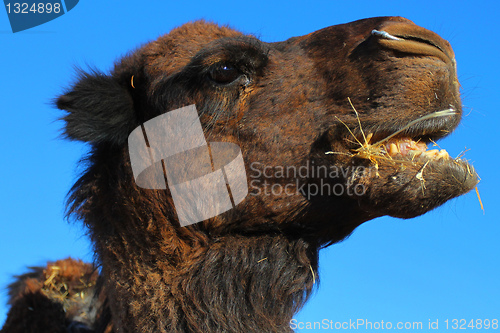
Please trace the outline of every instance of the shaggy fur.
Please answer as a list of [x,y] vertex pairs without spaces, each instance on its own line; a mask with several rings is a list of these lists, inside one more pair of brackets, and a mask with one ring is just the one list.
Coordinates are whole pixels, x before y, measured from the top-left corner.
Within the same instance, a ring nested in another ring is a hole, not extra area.
[[69,258],[48,264],[45,268],[33,267],[30,272],[17,277],[17,281],[9,285],[9,292],[11,308],[2,332],[31,332],[35,333],[44,332],[64,333],[68,332],[81,333],[91,332],[90,328],[99,316],[98,311],[101,306],[99,299],[94,299],[94,291],[98,274],[94,267],[79,261]]
[[[373,159],[356,153],[363,133],[373,133],[373,140],[377,141],[407,125],[410,121],[439,110],[454,109],[455,114],[423,121],[404,130],[398,137],[424,141],[437,140],[453,130],[461,119],[461,105],[453,51],[448,43],[435,34],[400,17],[380,17],[330,27],[278,43],[266,43],[228,28],[200,21],[184,25],[137,50],[117,63],[112,73],[81,72],[78,80],[57,102],[57,107],[66,110],[65,131],[68,138],[88,142],[92,149],[86,161],[87,168],[70,192],[69,215],[81,220],[88,228],[101,269],[100,284],[93,302],[100,309],[91,323],[84,323],[90,332],[290,332],[289,321],[305,302],[317,279],[318,250],[344,239],[362,222],[384,215],[406,218],[418,216],[473,188],[478,178],[466,162],[448,159],[412,160],[406,157]],[[195,103],[208,142],[233,142],[241,148],[247,170],[250,193],[237,207],[214,218],[186,227],[180,227],[169,191],[142,189],[134,183],[126,140],[131,131],[144,122],[166,112]],[[59,332],[51,326],[55,321],[69,326],[75,319],[68,315],[64,318],[57,301],[42,292],[13,288],[13,308],[1,333],[33,331]],[[26,302],[49,302],[49,307],[28,314]],[[316,188],[328,189],[342,184],[343,193],[317,192]],[[58,318],[49,323],[39,318],[49,312]],[[373,34],[373,30],[384,31],[398,38],[393,39]],[[270,191],[277,185],[288,190],[277,193]],[[335,174],[318,172],[320,166],[325,170],[338,170]],[[305,174],[283,170],[306,170]],[[363,193],[354,192],[362,185]]]

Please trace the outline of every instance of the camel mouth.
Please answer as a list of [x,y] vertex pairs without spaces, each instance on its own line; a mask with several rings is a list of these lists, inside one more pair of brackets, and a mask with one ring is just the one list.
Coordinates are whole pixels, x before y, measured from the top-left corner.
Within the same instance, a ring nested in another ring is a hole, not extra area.
[[[396,136],[382,142],[375,142],[373,133],[368,133],[365,138],[366,141],[359,148],[350,149],[353,159],[364,159],[369,160],[377,166],[380,164],[392,164],[399,169],[401,165],[422,165],[428,163],[461,163],[467,168],[469,173],[473,172],[471,166],[467,167],[468,163],[462,160],[460,156],[456,158],[452,158],[446,150],[441,148],[434,140],[424,137],[420,137]],[[436,146],[440,149],[431,149]]]
[[[402,126],[397,124],[381,124],[377,123],[362,125],[357,111],[353,109],[356,115],[357,123],[356,128],[351,128],[350,126],[338,119],[346,128],[346,133],[344,139],[347,149],[352,152],[369,152],[386,155],[393,158],[396,154],[403,156],[411,155],[413,157],[427,152],[427,146],[432,143],[437,145],[435,142],[451,133],[458,123],[459,119],[459,114],[451,104],[449,109],[433,112],[408,122]],[[435,155],[431,152],[429,156]]]
[[[431,145],[439,147],[436,141],[450,134],[457,123],[457,111],[452,107],[448,109],[431,113],[416,119],[397,129],[389,128],[372,131],[363,130],[358,114],[359,133],[355,137],[355,141],[347,139],[350,143],[348,148],[354,157],[369,159],[373,161],[377,159],[384,159],[395,162],[426,163],[435,162],[440,160],[454,162],[456,163],[460,156],[453,160],[445,149],[427,149]],[[349,129],[350,134],[354,135],[352,131]]]
[[[478,177],[472,165],[462,159],[463,153],[453,159],[448,152],[437,145],[436,141],[450,133],[457,123],[457,113],[453,108],[441,111],[434,112],[414,120],[394,131],[390,132],[388,128],[382,129],[376,126],[363,127],[358,117],[358,125],[356,129],[352,129],[346,124],[342,122],[348,132],[344,138],[344,148],[348,153],[335,151],[325,152],[326,155],[348,155],[347,165],[367,167],[372,171],[365,173],[363,177],[356,174],[351,175],[350,181],[359,182],[367,186],[372,183],[382,187],[398,178],[399,185],[395,187],[431,187],[450,186],[455,189],[450,191],[456,196],[465,193],[474,188],[478,181]],[[405,216],[399,213],[392,216]],[[424,185],[428,178],[430,184]],[[433,149],[433,145],[440,149]]]
[[372,30],[371,34],[382,47],[407,54],[426,56],[432,56],[440,59],[448,64],[453,64],[455,63],[453,51],[449,47],[447,42],[436,34],[422,28],[404,24],[390,26],[382,30]]

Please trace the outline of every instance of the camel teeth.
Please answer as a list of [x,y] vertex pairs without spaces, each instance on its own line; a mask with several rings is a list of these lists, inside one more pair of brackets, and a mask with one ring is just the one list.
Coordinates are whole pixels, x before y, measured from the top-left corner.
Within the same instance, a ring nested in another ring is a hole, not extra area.
[[449,159],[450,157],[448,153],[445,149],[441,149],[443,150],[440,150],[438,154],[436,155],[436,159]]
[[430,158],[435,158],[439,152],[439,150],[435,149],[433,150],[429,150],[425,152],[425,155]]
[[398,149],[397,145],[393,143],[391,143],[389,147],[389,155],[393,156],[397,154],[399,150]]

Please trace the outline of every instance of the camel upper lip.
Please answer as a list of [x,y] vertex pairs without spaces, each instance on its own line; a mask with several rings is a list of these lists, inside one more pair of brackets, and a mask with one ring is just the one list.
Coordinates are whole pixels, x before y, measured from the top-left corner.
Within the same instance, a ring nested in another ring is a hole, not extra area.
[[377,38],[379,44],[384,47],[404,53],[436,57],[448,64],[454,64],[454,54],[449,43],[433,32],[412,24],[400,24],[393,24],[377,29],[371,30],[371,35]]
[[[363,142],[364,138],[367,134],[371,134],[372,138],[371,142],[377,142],[382,141],[390,136],[400,139],[403,138],[409,138],[415,141],[419,141],[427,144],[431,142],[436,141],[450,134],[456,126],[460,117],[458,111],[450,109],[454,114],[427,119],[420,121],[412,120],[416,122],[410,126],[411,121],[405,124],[397,123],[392,124],[388,123],[381,124],[379,123],[361,122],[361,130],[358,125],[354,127],[351,124],[346,134],[349,142],[353,142],[351,134],[355,135],[357,142]],[[408,127],[402,130],[406,125]]]

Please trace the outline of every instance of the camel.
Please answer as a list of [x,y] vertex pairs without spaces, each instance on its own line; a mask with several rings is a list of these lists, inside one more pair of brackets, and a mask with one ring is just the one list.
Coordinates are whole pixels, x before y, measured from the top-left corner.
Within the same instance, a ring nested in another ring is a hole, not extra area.
[[[81,221],[88,229],[96,256],[96,267],[70,258],[22,274],[10,288],[11,309],[1,333],[22,332],[291,332],[290,321],[307,300],[318,279],[318,250],[345,239],[363,222],[385,215],[406,219],[419,216],[474,188],[479,180],[473,168],[465,160],[451,158],[445,150],[427,150],[428,145],[451,133],[461,120],[462,110],[454,53],[448,41],[402,17],[376,17],[333,26],[277,43],[266,43],[227,27],[203,21],[190,22],[143,46],[118,61],[111,73],[81,70],[75,83],[55,102],[62,111],[65,137],[87,143],[91,148],[84,172],[69,192],[68,215]],[[131,133],[145,133],[145,123],[188,106],[195,106],[207,145],[213,148],[212,142],[230,143],[238,146],[246,172],[248,193],[240,203],[234,201],[231,209],[198,222],[182,225],[174,202],[172,188],[140,187],[134,174],[129,144]]]

